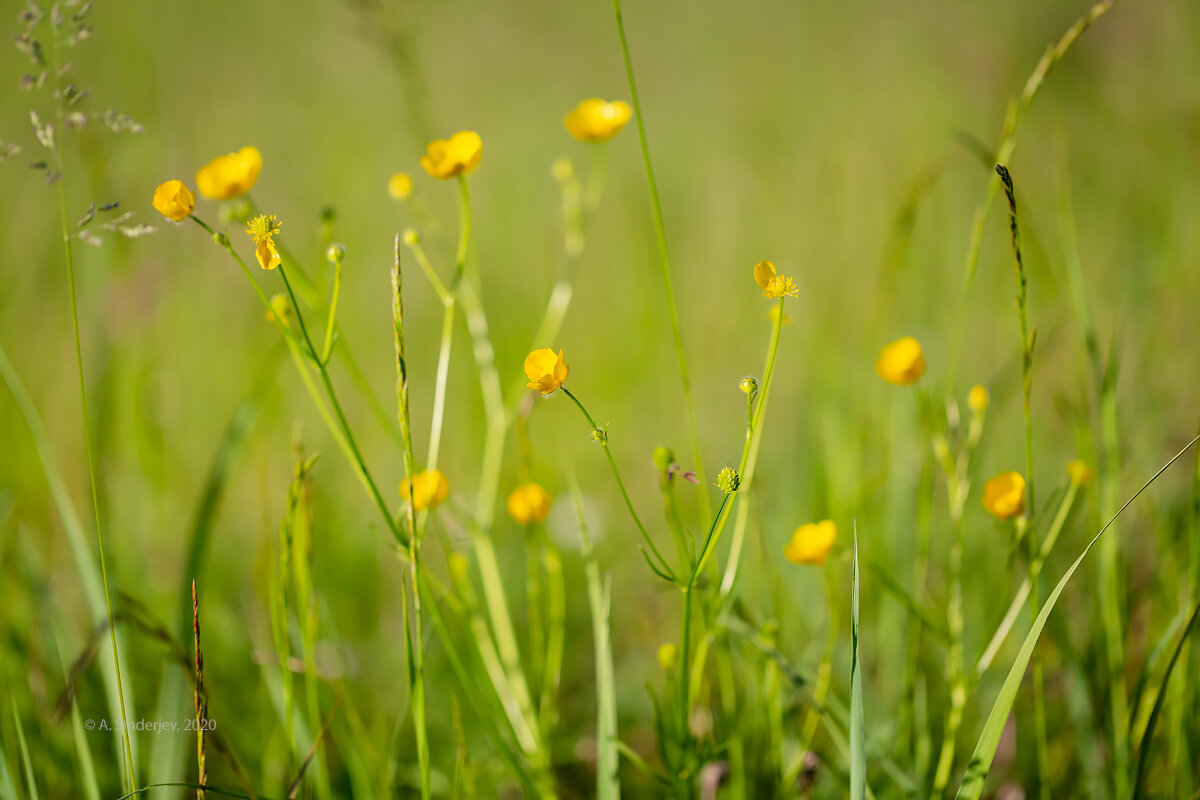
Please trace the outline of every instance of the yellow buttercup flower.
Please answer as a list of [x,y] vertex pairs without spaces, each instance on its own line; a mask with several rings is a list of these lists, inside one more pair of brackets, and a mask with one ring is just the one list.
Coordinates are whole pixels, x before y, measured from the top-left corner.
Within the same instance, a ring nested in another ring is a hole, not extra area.
[[[414,511],[422,511],[439,505],[448,497],[449,485],[446,477],[439,469],[419,471],[413,478],[411,491]],[[410,485],[409,478],[404,478],[401,483],[399,489],[401,497],[407,501],[410,496]]]
[[999,474],[989,479],[985,484],[981,501],[984,508],[991,514],[1001,520],[1013,519],[1025,511],[1025,480],[1020,473],[1011,471]]
[[915,383],[925,372],[925,361],[922,349],[918,341],[911,336],[902,338],[883,347],[875,363],[875,372],[887,382],[900,386],[906,386]]
[[1084,461],[1078,459],[1074,459],[1068,463],[1067,468],[1068,473],[1072,482],[1081,485],[1086,485],[1091,483],[1095,477],[1094,469]]
[[275,215],[260,215],[250,221],[246,233],[251,236],[256,246],[256,257],[261,267],[268,270],[278,267],[281,263],[281,258],[274,243],[274,236],[278,234],[281,224]]
[[630,121],[632,111],[629,105],[621,101],[608,102],[597,98],[591,98],[583,101],[564,116],[564,124],[569,133],[578,140],[588,142],[603,142],[612,138]]
[[403,172],[397,172],[391,176],[388,182],[388,191],[392,198],[401,201],[406,199],[411,195],[413,188],[413,181],[410,174]]
[[803,524],[794,531],[791,541],[784,548],[784,555],[791,562],[800,565],[810,565],[821,566],[825,564],[828,554],[836,539],[836,526],[830,519],[819,522]]
[[479,134],[473,131],[460,131],[451,136],[449,140],[436,140],[428,144],[426,155],[422,157],[420,162],[423,168],[433,177],[445,180],[470,172],[479,164],[482,151],[482,142]]
[[565,360],[563,351],[559,350],[557,354],[550,348],[542,348],[533,351],[527,356],[524,362],[524,370],[529,379],[528,388],[539,391],[543,396],[551,394],[564,385],[568,376],[569,368]]
[[218,156],[197,172],[196,179],[198,190],[207,198],[224,200],[238,197],[246,193],[254,186],[262,167],[262,155],[253,145],[242,148],[236,152]]
[[531,482],[517,487],[511,492],[507,500],[507,510],[513,520],[522,525],[544,522],[548,516],[552,505],[552,499],[549,493],[539,484]]
[[753,269],[754,280],[762,288],[764,297],[771,298],[778,298],[797,295],[797,291],[792,278],[786,276],[778,275],[774,264],[766,260],[758,262]]
[[178,180],[173,179],[160,184],[155,190],[152,201],[155,208],[166,218],[177,222],[187,218],[195,208],[195,196],[188,187]]
[[967,405],[975,414],[981,414],[987,410],[990,402],[990,397],[986,388],[981,385],[975,385],[970,390],[967,397]]

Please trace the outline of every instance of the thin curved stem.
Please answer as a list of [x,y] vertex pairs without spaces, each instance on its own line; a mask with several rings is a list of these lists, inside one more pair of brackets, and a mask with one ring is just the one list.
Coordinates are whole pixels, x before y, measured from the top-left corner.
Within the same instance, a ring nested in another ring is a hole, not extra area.
[[675,295],[662,209],[647,141],[645,126],[623,22],[620,0],[613,0],[612,4],[622,51],[647,179],[661,272],[672,330],[674,345],[682,384],[693,457],[700,486],[699,508],[702,519],[711,517],[711,507],[695,408]]
[[663,571],[675,581],[674,574],[670,569],[669,565],[660,552],[639,517],[627,491],[609,447],[607,434],[601,430],[595,420],[575,395],[564,386],[560,389],[572,400],[588,422],[596,436],[604,451],[606,458],[626,506],[642,537],[658,560]]
[[291,300],[302,335],[312,356],[317,362],[317,369],[336,417],[359,469],[366,479],[370,493],[375,503],[396,539],[403,547],[408,548],[410,544],[405,535],[399,528],[368,469],[348,423],[325,365],[320,362],[318,354],[306,327],[297,300],[287,276],[286,268],[280,264],[278,271]]

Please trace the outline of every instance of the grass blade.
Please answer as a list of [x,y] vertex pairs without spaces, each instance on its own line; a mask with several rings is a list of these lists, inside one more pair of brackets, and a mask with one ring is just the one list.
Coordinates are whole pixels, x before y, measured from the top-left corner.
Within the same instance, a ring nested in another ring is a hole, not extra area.
[[610,626],[611,582],[603,582],[587,528],[579,486],[573,469],[568,469],[568,479],[579,522],[589,601],[592,617],[595,658],[597,709],[597,773],[596,796],[598,800],[620,800],[619,768],[619,747],[616,708],[616,688]]
[[1171,676],[1200,612],[1200,601],[1194,607],[1168,664],[1158,689],[1154,706],[1142,738],[1136,770],[1133,779],[1131,796],[1133,800],[1138,800],[1142,795],[1142,781],[1155,728],[1164,704]]
[[1200,438],[1196,436],[1161,468],[1130,498],[1092,539],[1054,588],[1026,637],[988,716],[956,797],[960,800],[976,800],[980,797],[1005,724],[1013,705],[1019,687],[1041,633],[1062,592],[1093,547],[1116,520],[1149,486],[1192,447]]
[[31,760],[23,727],[17,708],[15,697],[10,693],[10,701],[17,734],[23,769],[25,774],[26,782],[31,800],[40,800],[35,776],[33,772]]
[[[77,702],[71,705],[71,718],[72,734],[79,762],[79,778],[84,794],[85,800],[100,800],[100,792],[94,765]],[[69,680],[68,666],[63,654],[61,639],[57,626],[53,631],[56,650],[62,667],[64,680]],[[0,797],[4,796],[0,790]]]
[[853,557],[851,621],[852,645],[850,719],[849,744],[850,748],[850,800],[863,800],[866,796],[866,758],[865,717],[862,692],[861,665],[859,658],[859,575],[857,531],[855,522]]

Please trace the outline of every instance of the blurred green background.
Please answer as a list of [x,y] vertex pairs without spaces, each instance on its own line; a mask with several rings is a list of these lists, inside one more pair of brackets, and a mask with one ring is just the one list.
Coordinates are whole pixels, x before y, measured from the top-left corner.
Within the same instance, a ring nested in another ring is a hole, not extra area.
[[[441,227],[424,238],[443,277],[452,269],[457,196],[417,166],[427,140],[470,128],[484,139],[482,164],[470,177],[475,213],[474,251],[504,384],[517,377],[530,344],[565,348],[573,388],[603,425],[642,515],[659,522],[653,446],[670,444],[686,464],[687,431],[636,134],[632,125],[611,143],[611,179],[588,238],[576,294],[559,342],[530,342],[561,260],[560,194],[549,165],[563,155],[585,169],[589,149],[568,137],[560,118],[583,97],[629,99],[610,5],[605,2],[122,2],[96,4],[93,37],[70,53],[90,111],[118,108],[146,126],[141,136],[116,136],[95,123],[66,142],[71,219],[93,202],[116,201],[159,229],[150,237],[77,247],[83,337],[111,580],[173,627],[182,604],[188,531],[220,439],[240,404],[262,384],[260,408],[232,463],[199,587],[212,713],[265,792],[288,780],[263,743],[275,722],[256,657],[272,651],[265,589],[292,470],[292,440],[324,454],[313,474],[322,669],[341,677],[379,748],[406,707],[400,604],[402,573],[375,513],[321,423],[243,276],[198,227],[161,221],[149,201],[158,182],[192,176],[211,157],[253,143],[265,158],[253,200],[283,220],[282,239],[311,270],[321,261],[320,210],[335,209],[334,238],[347,246],[341,317],[345,338],[388,410],[394,384],[389,277],[393,236],[420,219],[386,193],[388,175],[404,169]],[[926,349],[928,389],[960,400],[975,382],[991,389],[994,403],[979,458],[979,477],[1023,466],[1015,284],[1002,197],[988,219],[979,271],[964,301],[963,263],[972,216],[991,174],[963,140],[997,146],[1006,107],[1045,50],[1087,7],[1080,2],[740,3],[630,0],[624,12],[658,178],[708,470],[738,461],[745,429],[740,379],[761,369],[770,325],[750,267],[767,257],[800,286],[783,339],[749,533],[745,602],[756,617],[778,619],[781,650],[802,663],[819,659],[828,619],[818,572],[785,563],[779,552],[798,523],[832,517],[845,544],[856,518],[866,561],[908,566],[924,442],[917,426],[917,392],[885,385],[871,370],[878,348],[901,335],[917,335]],[[1089,30],[1050,76],[1023,123],[1013,159],[1037,343],[1034,380],[1037,475],[1045,501],[1085,442],[1087,369],[1065,277],[1064,192],[1070,191],[1086,290],[1103,349],[1118,360],[1123,499],[1196,431],[1200,324],[1200,6],[1181,0],[1122,3]],[[61,683],[56,634],[68,660],[81,651],[93,626],[33,442],[8,391],[0,395],[0,679],[23,719],[44,797],[75,797],[71,730],[51,714]],[[26,116],[51,98],[17,88],[28,62],[10,47],[0,50],[0,138],[24,149],[0,168],[0,339],[34,400],[94,547],[56,197],[27,163],[39,156]],[[677,599],[646,571],[604,465],[574,409],[560,396],[538,404],[532,422],[537,478],[560,499],[549,525],[567,549],[568,587],[583,586],[563,462],[579,471],[604,567],[614,578],[613,615],[622,738],[653,758],[647,682],[662,684],[654,649],[678,636]],[[1175,612],[1188,552],[1185,519],[1188,468],[1169,472],[1121,527],[1131,676]],[[585,594],[571,589],[559,756],[567,792],[587,795],[594,720],[591,634]],[[456,506],[472,504],[485,423],[466,330],[457,326],[443,464]],[[867,578],[863,590],[869,725],[881,736],[900,701],[904,611]],[[427,442],[441,306],[418,272],[406,263],[412,405],[419,453]],[[1012,591],[1001,568],[1008,536],[972,500],[968,509],[969,620],[995,620]],[[390,495],[404,472],[401,456],[336,364],[333,372],[370,466]],[[139,716],[151,716],[164,670],[161,645],[130,635],[127,685]],[[434,747],[450,748],[453,683],[435,645],[430,655]],[[1095,646],[1088,569],[1070,587],[1062,609],[1084,651]],[[520,610],[522,544],[519,528],[502,516],[494,536]],[[1056,577],[1097,527],[1090,495],[1047,571]],[[933,599],[944,598],[945,497],[935,496]],[[1079,772],[1066,719],[1051,720],[1062,781]],[[78,699],[85,718],[106,713],[96,669],[84,675]],[[116,790],[115,741],[91,738],[104,787]],[[4,755],[17,764],[11,712],[0,717]],[[502,493],[515,483],[516,448],[510,435]],[[849,654],[839,651],[834,685],[845,692]],[[833,561],[844,601],[850,574],[843,554]],[[218,226],[218,204],[201,200],[196,214]],[[966,634],[973,653],[992,629],[983,623]],[[210,754],[214,783],[233,783],[220,759]],[[969,749],[980,721],[973,706],[964,727]],[[1050,693],[1064,693],[1051,647]],[[4,22],[16,33],[16,1],[6,4]],[[1027,768],[1009,758],[1000,777]],[[252,252],[235,224],[234,246]]]

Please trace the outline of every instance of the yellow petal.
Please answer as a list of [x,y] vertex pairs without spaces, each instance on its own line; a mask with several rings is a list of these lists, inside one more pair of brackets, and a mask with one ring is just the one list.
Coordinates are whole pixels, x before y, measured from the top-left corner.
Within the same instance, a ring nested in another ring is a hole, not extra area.
[[569,374],[569,369],[562,349],[556,354],[551,348],[542,348],[530,352],[524,361],[524,370],[529,380],[528,387],[536,390],[545,395],[551,394],[564,384]]
[[766,260],[762,260],[756,264],[752,271],[756,282],[764,291],[768,289],[771,281],[776,275],[776,269],[773,263]]
[[273,242],[268,238],[264,238],[256,245],[256,257],[261,267],[266,270],[273,270],[281,264],[281,258]]

